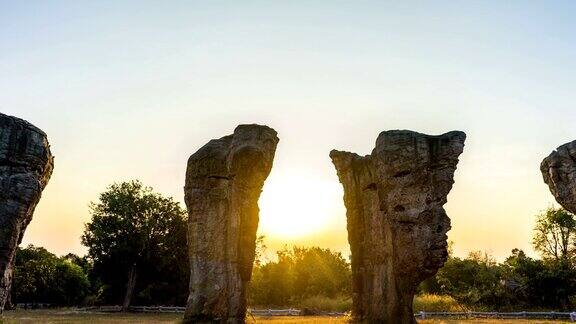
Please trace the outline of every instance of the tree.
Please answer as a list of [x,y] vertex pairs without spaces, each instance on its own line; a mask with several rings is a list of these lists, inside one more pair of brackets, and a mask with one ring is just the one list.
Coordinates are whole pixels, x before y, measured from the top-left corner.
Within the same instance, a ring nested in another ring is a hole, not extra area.
[[50,283],[51,289],[53,289],[54,299],[55,303],[61,305],[78,305],[82,303],[84,298],[88,293],[90,284],[87,275],[81,267],[67,260],[60,259],[56,266],[54,278]]
[[101,194],[98,202],[89,204],[92,216],[90,223],[86,224],[81,243],[89,248],[88,255],[94,264],[94,274],[102,283],[102,297],[106,302],[118,302],[124,289],[123,308],[127,309],[131,303],[137,286],[141,287],[139,296],[149,302],[155,300],[152,292],[164,290],[164,296],[182,294],[178,292],[165,293],[166,286],[170,286],[170,278],[179,280],[177,289],[186,290],[187,284],[188,262],[186,244],[186,226],[185,213],[171,197],[166,197],[154,192],[152,188],[145,187],[139,180],[112,184]]
[[513,291],[517,301],[514,303],[526,307],[547,307],[561,309],[568,309],[570,305],[570,299],[576,292],[576,272],[573,268],[570,263],[553,260],[546,261],[533,259],[525,255],[523,251],[518,249],[514,249],[511,256],[506,259],[502,266],[505,270],[505,280]]
[[294,305],[308,297],[321,296],[330,298],[349,294],[351,273],[349,265],[340,253],[317,247],[304,248],[294,247],[291,249],[285,248],[277,253],[278,260],[264,264],[256,263],[254,269],[249,294],[251,304],[262,306],[281,306]]
[[442,269],[434,276],[425,281],[419,288],[422,293],[444,294],[450,295],[461,303],[474,309],[481,309],[517,311],[535,308],[568,309],[570,305],[570,300],[576,293],[576,272],[570,263],[551,260],[539,260],[528,257],[522,250],[513,249],[511,255],[500,265],[485,253],[475,252],[470,253],[467,258],[450,257]]
[[265,252],[266,252],[267,247],[265,244],[264,239],[265,241],[265,236],[263,235],[259,235],[256,240],[254,265],[257,267],[261,265],[262,265]]
[[454,258],[449,262],[439,272],[438,276],[441,287],[446,291],[451,291],[454,298],[465,303],[470,304],[496,305],[501,304],[502,288],[500,281],[501,277],[501,271],[494,259],[485,253],[475,251],[469,253],[468,258],[464,259]]
[[14,271],[13,291],[13,298],[15,302],[26,303],[47,303],[64,306],[77,305],[82,303],[89,290],[89,281],[87,275],[81,267],[73,263],[65,257],[60,258],[41,247],[37,247],[30,245],[25,248],[18,248],[16,255]]
[[294,247],[292,251],[292,255],[294,266],[293,270],[294,276],[294,290],[298,297],[302,298],[308,296],[322,295],[329,297],[334,297],[340,294],[349,294],[351,286],[351,271],[349,265],[339,252],[334,252],[329,249],[324,249],[317,247],[304,248]]
[[284,306],[288,305],[293,296],[293,260],[286,250],[277,251],[278,261],[255,265],[250,285],[249,296],[251,305],[268,306]]
[[485,253],[478,251],[474,251],[469,253],[468,257],[463,259],[450,256],[442,268],[438,271],[436,275],[428,279],[419,286],[420,292],[426,293],[450,295],[459,302],[466,305],[481,306],[488,306],[493,309],[497,309],[506,306],[508,294],[502,283],[502,270],[500,266],[492,257]]
[[533,246],[541,255],[545,259],[552,259],[556,261],[568,261],[573,258],[576,239],[576,222],[574,215],[563,209],[551,207],[536,216],[536,224],[534,229]]
[[77,265],[83,269],[85,273],[89,272],[92,266],[87,256],[83,256],[81,257],[73,253],[69,253],[61,257],[61,259],[66,260],[73,264]]

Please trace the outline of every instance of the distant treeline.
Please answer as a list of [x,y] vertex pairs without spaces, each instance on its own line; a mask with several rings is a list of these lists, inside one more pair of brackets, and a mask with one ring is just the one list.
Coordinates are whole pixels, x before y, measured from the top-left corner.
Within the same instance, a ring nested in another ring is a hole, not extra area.
[[497,263],[489,255],[478,252],[471,253],[464,259],[451,257],[435,276],[424,282],[420,287],[421,292],[450,295],[463,304],[471,308],[483,308],[493,310],[537,309],[568,310],[576,306],[576,217],[562,208],[549,208],[537,216],[532,243],[536,251],[541,255],[541,259],[529,258],[522,250],[513,249],[511,255],[502,263]]
[[[303,308],[325,308],[336,311],[346,311],[350,309],[351,301],[351,272],[349,263],[343,257],[341,253],[317,247],[305,248],[294,247],[290,249],[286,248],[277,252],[277,261],[265,263],[259,261],[255,262],[249,294],[249,303],[254,306],[267,306],[282,307],[287,306]],[[263,246],[261,237],[257,245],[260,250]]]
[[[501,263],[496,262],[491,256],[480,251],[472,252],[465,258],[454,257],[450,250],[448,260],[436,275],[423,282],[418,289],[419,294],[427,297],[420,300],[435,300],[430,295],[449,296],[457,302],[459,307],[470,310],[518,310],[539,309],[562,310],[573,309],[576,305],[576,220],[574,215],[562,209],[550,208],[536,216],[536,225],[534,229],[533,246],[541,255],[541,259],[530,258],[522,250],[513,249],[511,255]],[[313,306],[315,300],[317,306],[327,305],[332,310],[340,310],[344,307],[349,307],[351,276],[349,264],[338,254],[327,249],[313,248],[303,249],[295,248],[278,252],[278,260],[264,264],[256,262],[250,296],[252,305],[297,306]],[[422,310],[429,310],[426,304],[418,303]]]
[[[186,245],[186,212],[171,198],[162,196],[136,180],[112,185],[101,195],[99,201],[90,205],[92,216],[82,236],[82,243],[89,249],[86,256],[68,255],[59,257],[40,247],[30,246],[18,249],[15,260],[11,303],[46,303],[59,306],[102,305],[164,305],[184,306],[188,294],[189,266]],[[445,265],[437,274],[420,285],[419,292],[423,296],[417,304],[425,311],[428,306],[424,301],[456,301],[459,307],[472,310],[516,310],[539,309],[564,310],[576,307],[576,217],[563,209],[550,208],[537,216],[532,245],[541,254],[541,259],[532,259],[516,248],[503,263],[498,263],[486,253],[472,252],[465,258],[454,257],[451,253]],[[297,247],[287,248],[277,252],[277,260],[265,263],[260,259],[265,248],[264,237],[259,237],[257,244],[257,250],[249,296],[249,305],[265,307],[293,307],[345,311],[351,308],[351,272],[348,260],[339,253],[318,247],[302,248]],[[434,298],[430,295],[440,295],[448,297]]]

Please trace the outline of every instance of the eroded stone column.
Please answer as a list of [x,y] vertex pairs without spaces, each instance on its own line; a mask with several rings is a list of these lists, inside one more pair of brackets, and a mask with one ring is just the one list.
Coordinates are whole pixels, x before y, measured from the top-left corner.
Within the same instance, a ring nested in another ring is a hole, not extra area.
[[466,136],[463,132],[455,131],[438,136],[432,136],[404,130],[382,131],[370,156],[362,156],[352,153],[333,150],[330,155],[344,189],[344,202],[347,209],[348,238],[352,252],[353,294],[353,316],[355,321],[374,323],[415,323],[412,307],[414,293],[419,283],[436,273],[447,259],[447,232],[450,228],[450,221],[443,207],[454,182],[453,178],[459,156],[463,151]]
[[576,141],[572,141],[559,147],[543,160],[540,167],[543,176],[544,182],[548,185],[551,192],[559,204],[572,213],[576,213]]
[[186,175],[185,198],[189,216],[188,225],[188,245],[191,271],[190,284],[190,292],[184,319],[186,323],[212,322],[231,323],[243,323],[246,313],[246,288],[250,279],[255,255],[255,244],[259,215],[258,199],[265,181],[271,170],[278,140],[277,133],[267,126],[253,125],[240,125],[235,129],[234,134],[210,141],[189,158]]
[[46,134],[36,127],[21,119],[5,115],[0,113],[0,277],[0,311],[2,311],[10,292],[12,279],[12,270],[16,249],[21,241],[27,226],[32,219],[34,210],[39,201],[43,190],[49,181],[53,168],[53,160]]

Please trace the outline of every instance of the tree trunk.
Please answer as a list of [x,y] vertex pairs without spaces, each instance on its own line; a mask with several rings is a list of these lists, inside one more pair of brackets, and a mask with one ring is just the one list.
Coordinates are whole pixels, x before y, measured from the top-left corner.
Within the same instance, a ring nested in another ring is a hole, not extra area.
[[127,285],[126,292],[123,305],[122,308],[123,311],[128,311],[129,307],[131,303],[132,297],[136,282],[137,276],[136,264],[133,264],[129,272]]
[[11,287],[4,307],[5,310],[13,310],[15,309],[15,305],[12,302],[12,290]]

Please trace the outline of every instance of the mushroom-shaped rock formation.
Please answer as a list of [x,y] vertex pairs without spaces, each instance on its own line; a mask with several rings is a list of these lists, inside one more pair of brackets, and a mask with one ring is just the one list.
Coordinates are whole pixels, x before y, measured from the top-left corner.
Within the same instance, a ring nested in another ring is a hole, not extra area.
[[551,192],[559,204],[572,213],[576,213],[576,141],[572,141],[559,147],[543,160],[540,166],[544,181],[548,185]]
[[374,323],[415,323],[412,307],[414,293],[419,283],[436,273],[447,259],[447,232],[450,228],[450,221],[443,207],[454,182],[453,177],[458,161],[458,157],[462,153],[466,134],[457,130],[438,136],[432,136],[404,130],[383,131],[379,136],[372,154],[363,157],[353,153],[332,150],[330,155],[344,189],[344,202],[347,209],[348,240],[351,248],[351,260],[353,279],[353,317],[355,321]]
[[3,311],[6,302],[11,288],[13,266],[16,249],[21,241],[27,226],[32,219],[33,213],[41,197],[42,192],[49,180],[53,169],[53,160],[46,134],[36,127],[21,119],[0,113],[0,277],[0,311]]
[[246,288],[250,279],[255,255],[255,245],[259,216],[258,200],[265,181],[271,170],[278,140],[276,131],[266,126],[254,125],[240,125],[235,129],[234,134],[210,141],[189,158],[186,172],[185,199],[188,210],[188,248],[191,268],[190,291],[184,318],[185,323],[217,322],[226,323],[243,323],[246,313]]

